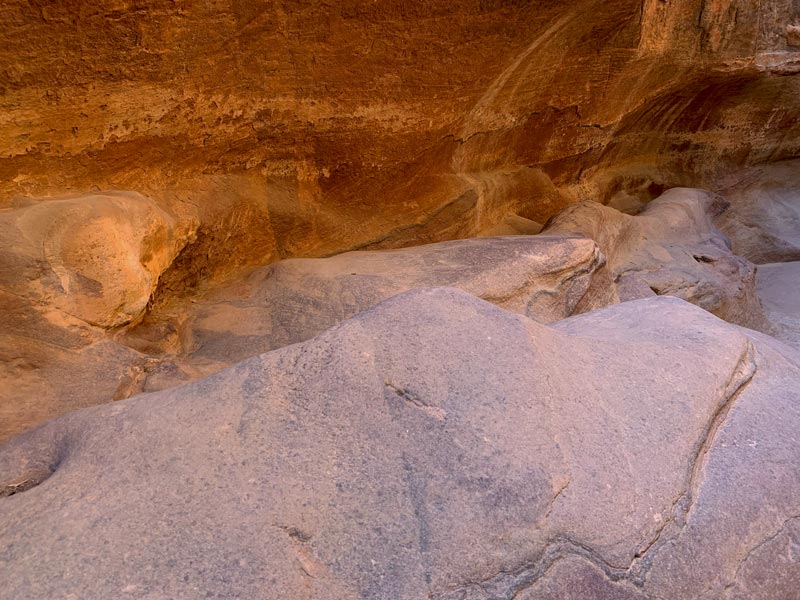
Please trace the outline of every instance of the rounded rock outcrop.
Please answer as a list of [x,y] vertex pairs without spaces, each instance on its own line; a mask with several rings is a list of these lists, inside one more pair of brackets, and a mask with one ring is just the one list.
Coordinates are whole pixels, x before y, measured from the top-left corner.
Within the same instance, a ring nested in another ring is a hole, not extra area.
[[152,200],[135,192],[109,192],[41,200],[27,203],[21,207],[0,212],[0,227],[4,240],[2,288],[30,300],[36,304],[61,311],[94,326],[112,328],[127,324],[142,316],[162,274],[170,265],[186,241],[188,232],[179,230],[175,220]]

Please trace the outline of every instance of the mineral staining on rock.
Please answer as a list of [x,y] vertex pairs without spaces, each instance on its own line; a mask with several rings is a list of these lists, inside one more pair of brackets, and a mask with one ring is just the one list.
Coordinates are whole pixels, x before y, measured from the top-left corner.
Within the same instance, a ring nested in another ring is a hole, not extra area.
[[395,247],[469,236],[494,227],[513,214],[542,223],[569,203],[589,198],[617,202],[643,202],[674,186],[715,187],[722,177],[742,166],[796,156],[798,78],[785,75],[797,66],[793,29],[800,11],[790,0],[601,0],[454,3],[447,0],[342,1],[337,3],[220,1],[213,4],[153,0],[143,8],[129,2],[64,0],[46,6],[22,0],[5,0],[0,50],[0,206],[16,195],[30,197],[93,189],[134,189],[154,198],[183,219],[197,218],[209,230],[227,218],[233,227],[243,217],[258,223],[259,245],[236,243],[237,260],[315,256],[368,246]]

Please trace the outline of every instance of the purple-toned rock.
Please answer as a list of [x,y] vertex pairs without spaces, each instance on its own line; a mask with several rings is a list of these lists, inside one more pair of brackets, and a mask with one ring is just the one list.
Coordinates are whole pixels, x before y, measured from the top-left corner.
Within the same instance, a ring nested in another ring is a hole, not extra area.
[[424,289],[399,295],[308,341],[256,357],[190,385],[76,412],[21,436],[0,450],[0,529],[1,598],[385,598],[408,599],[766,597],[783,600],[796,597],[800,567],[797,557],[800,507],[800,444],[800,355],[770,338],[733,326],[681,300],[662,297],[624,303],[547,326],[452,289]]

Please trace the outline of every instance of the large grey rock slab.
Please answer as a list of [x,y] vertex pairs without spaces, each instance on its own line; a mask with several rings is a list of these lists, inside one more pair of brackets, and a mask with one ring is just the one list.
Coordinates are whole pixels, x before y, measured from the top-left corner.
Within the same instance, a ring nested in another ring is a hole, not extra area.
[[771,338],[735,327],[679,299],[660,297],[621,304],[546,326],[453,289],[423,289],[399,295],[306,342],[259,356],[189,385],[73,413],[19,437],[0,450],[0,486],[8,496],[0,499],[0,598],[429,598],[440,599],[537,598],[796,598],[800,576],[798,524],[800,517],[800,355]]
[[800,261],[800,161],[794,160],[766,164],[746,170],[739,174],[741,180],[723,191],[731,206],[715,218],[715,222],[731,240],[733,251],[757,264]]
[[712,217],[724,210],[727,204],[721,197],[701,190],[674,188],[652,201],[638,215],[630,215],[595,202],[584,202],[569,207],[551,219],[543,231],[550,234],[578,234],[595,240],[606,257],[622,300],[638,299],[654,295],[671,295],[695,304],[732,323],[769,333],[773,330],[765,316],[756,291],[755,266],[749,261],[732,253],[729,239],[712,223]]
[[143,352],[166,355],[167,360],[149,372],[142,390],[157,391],[220,370],[248,357],[308,339],[396,294],[415,288],[447,286],[454,287],[541,322],[550,323],[578,313],[618,302],[618,294],[605,267],[606,261],[593,239],[562,235],[511,236],[453,241],[395,250],[350,252],[327,258],[283,260],[253,271],[248,277],[186,303],[159,311],[120,340]]

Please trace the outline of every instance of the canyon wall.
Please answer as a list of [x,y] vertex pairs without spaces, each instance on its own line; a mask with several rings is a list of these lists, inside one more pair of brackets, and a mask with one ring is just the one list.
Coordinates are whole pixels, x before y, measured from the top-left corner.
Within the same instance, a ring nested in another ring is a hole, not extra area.
[[579,0],[570,2],[477,0],[455,3],[444,0],[353,2],[209,0],[61,0],[8,0],[0,9],[0,206],[13,206],[21,199],[112,189],[134,190],[152,198],[188,232],[179,281],[192,271],[210,275],[245,264],[261,264],[292,256],[320,256],[354,248],[377,249],[471,236],[493,228],[511,214],[542,222],[570,203],[590,199],[625,208],[648,200],[675,184],[713,188],[728,184],[731,169],[798,155],[799,3],[789,0]]

